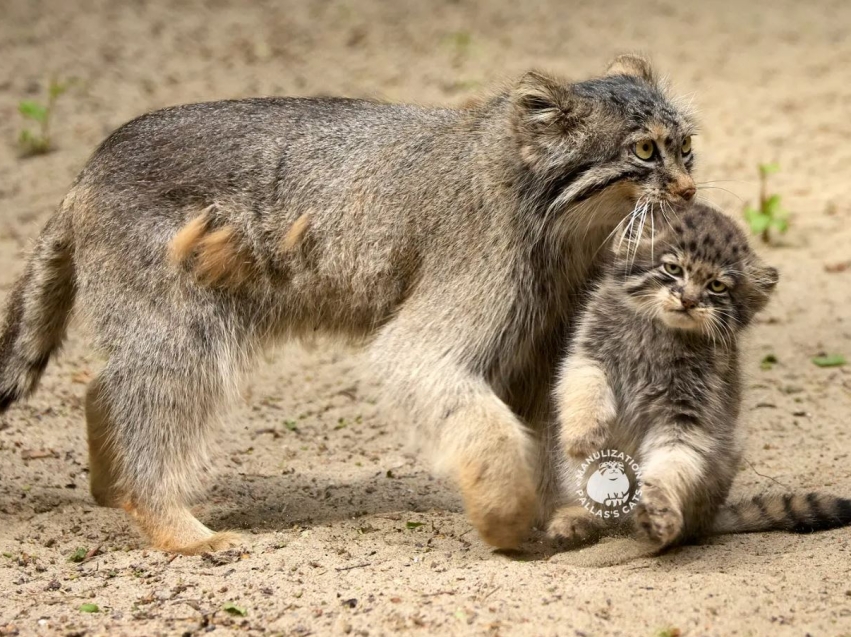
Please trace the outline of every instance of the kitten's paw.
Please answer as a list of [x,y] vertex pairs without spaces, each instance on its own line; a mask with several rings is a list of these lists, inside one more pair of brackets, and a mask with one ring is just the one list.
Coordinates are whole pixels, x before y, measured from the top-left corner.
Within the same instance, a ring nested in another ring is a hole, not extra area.
[[683,517],[678,507],[659,489],[646,489],[646,484],[641,500],[635,509],[634,516],[635,527],[638,535],[664,547],[670,546],[679,539],[683,530]]
[[598,425],[579,436],[573,437],[563,441],[563,446],[568,455],[580,460],[588,457],[607,448],[608,438],[608,429],[602,425]]
[[565,544],[583,544],[594,540],[600,535],[601,529],[600,521],[584,508],[580,506],[572,506],[559,509],[548,524],[547,535],[552,539]]

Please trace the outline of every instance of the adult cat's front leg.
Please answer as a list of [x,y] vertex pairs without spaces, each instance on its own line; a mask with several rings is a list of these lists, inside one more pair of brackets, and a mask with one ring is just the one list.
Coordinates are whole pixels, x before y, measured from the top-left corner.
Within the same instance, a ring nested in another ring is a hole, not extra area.
[[499,548],[514,548],[525,538],[531,528],[536,512],[535,466],[536,456],[533,440],[520,420],[496,394],[483,377],[472,372],[461,362],[449,339],[457,337],[464,325],[449,326],[437,336],[429,336],[429,325],[424,328],[418,313],[402,311],[372,344],[373,359],[390,399],[407,407],[418,429],[419,439],[432,455],[436,468],[451,477],[459,486],[468,517],[484,541]]

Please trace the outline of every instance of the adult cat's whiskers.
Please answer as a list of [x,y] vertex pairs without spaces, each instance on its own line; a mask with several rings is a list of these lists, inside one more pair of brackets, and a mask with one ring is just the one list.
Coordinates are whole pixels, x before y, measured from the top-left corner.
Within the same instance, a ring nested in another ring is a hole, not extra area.
[[720,190],[729,194],[733,196],[737,199],[743,204],[744,200],[741,196],[734,192],[726,188],[717,186],[695,185],[699,193],[702,190],[710,190],[708,189]]
[[643,197],[637,200],[633,210],[626,214],[621,220],[605,238],[595,252],[594,254],[595,258],[603,248],[608,245],[613,236],[621,230],[621,237],[618,246],[618,250],[619,250],[623,240],[625,229],[621,227],[633,216]]
[[616,250],[619,253],[624,240],[633,224],[636,212],[641,202],[641,198],[638,199],[632,211],[625,216],[620,223],[616,226],[616,230],[628,220],[629,224],[625,227],[621,233]]
[[670,209],[671,215],[675,214],[673,208],[668,202],[662,201],[659,206],[660,212],[669,229],[673,232],[673,226],[668,216],[665,212],[666,208]]

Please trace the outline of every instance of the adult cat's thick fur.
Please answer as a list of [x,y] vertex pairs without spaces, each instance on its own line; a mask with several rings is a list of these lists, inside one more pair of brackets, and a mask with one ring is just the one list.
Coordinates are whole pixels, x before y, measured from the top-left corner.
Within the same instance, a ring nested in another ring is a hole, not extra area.
[[477,108],[450,110],[342,99],[258,99],[190,105],[153,112],[122,126],[101,145],[40,237],[24,274],[11,294],[0,349],[0,411],[31,392],[64,334],[72,304],[90,326],[109,361],[86,393],[92,491],[99,504],[126,508],[157,547],[195,553],[228,545],[234,536],[208,530],[185,508],[204,466],[206,422],[219,413],[258,350],[270,341],[320,331],[369,341],[374,370],[431,444],[439,463],[459,484],[468,514],[485,541],[500,547],[516,546],[530,527],[536,512],[536,483],[547,484],[546,463],[536,476],[536,435],[549,412],[548,391],[573,304],[603,240],[638,204],[682,204],[694,195],[688,139],[693,125],[663,94],[644,60],[624,55],[600,78],[569,85],[532,72]]

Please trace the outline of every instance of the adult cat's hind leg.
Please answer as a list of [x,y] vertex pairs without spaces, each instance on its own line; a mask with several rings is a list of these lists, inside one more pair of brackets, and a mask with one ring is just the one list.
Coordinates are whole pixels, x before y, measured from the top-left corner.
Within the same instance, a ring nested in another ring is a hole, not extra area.
[[110,420],[101,395],[101,386],[99,380],[95,379],[88,385],[85,401],[85,412],[87,427],[89,455],[89,477],[91,494],[98,505],[106,507],[120,508],[122,504],[122,498],[118,488],[118,479],[116,461],[112,446]]
[[136,339],[115,352],[87,395],[87,416],[90,438],[92,492],[97,501],[108,506],[119,506],[128,512],[155,548],[187,554],[195,554],[230,547],[238,541],[236,533],[215,533],[196,519],[186,505],[196,489],[206,464],[206,440],[208,421],[218,407],[225,389],[222,374],[229,361],[219,361],[217,352],[207,343],[195,342],[177,326],[157,333],[138,334]]

